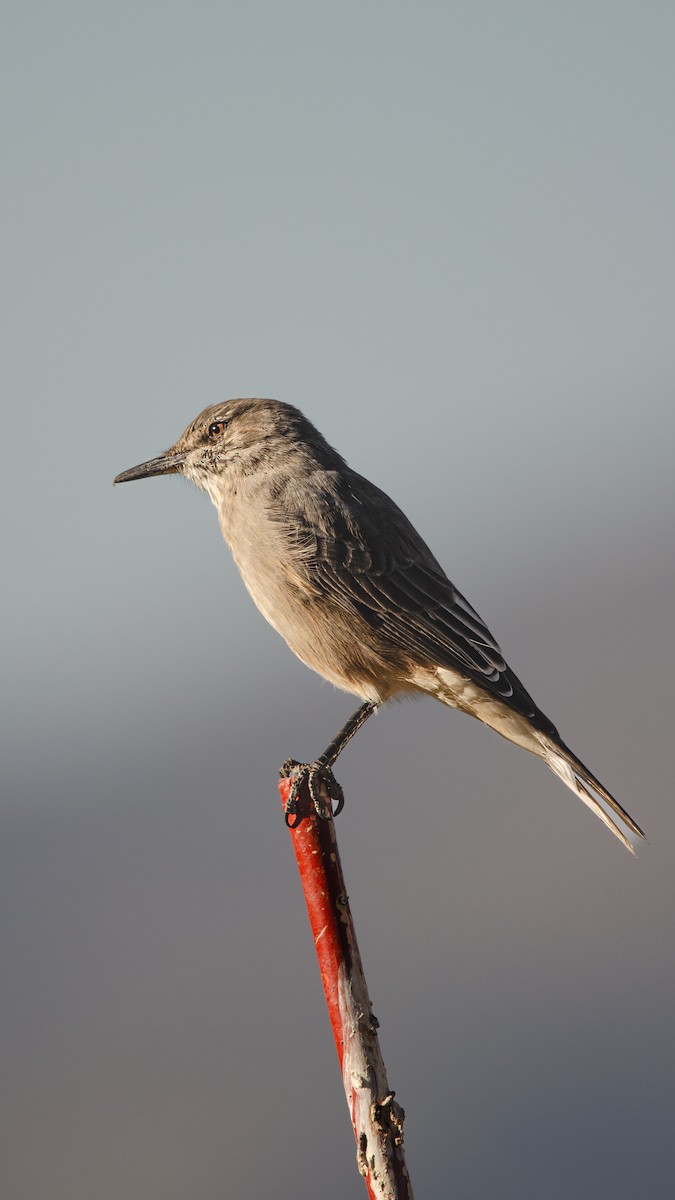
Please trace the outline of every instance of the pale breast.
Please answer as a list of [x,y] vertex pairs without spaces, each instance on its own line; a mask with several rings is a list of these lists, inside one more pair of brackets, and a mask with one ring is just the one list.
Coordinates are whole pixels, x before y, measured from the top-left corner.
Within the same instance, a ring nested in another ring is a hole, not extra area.
[[405,687],[406,663],[392,662],[391,655],[384,654],[372,627],[355,611],[347,610],[314,582],[302,554],[281,523],[272,518],[249,496],[238,495],[234,520],[232,505],[217,504],[221,528],[248,591],[261,613],[305,664],[339,688],[378,703]]

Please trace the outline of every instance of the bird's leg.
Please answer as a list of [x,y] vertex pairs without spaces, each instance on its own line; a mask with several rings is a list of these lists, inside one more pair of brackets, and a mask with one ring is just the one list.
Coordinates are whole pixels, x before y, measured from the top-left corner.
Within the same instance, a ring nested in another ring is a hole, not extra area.
[[311,799],[318,815],[324,818],[338,815],[344,806],[344,794],[331,769],[339,755],[351,739],[378,707],[374,702],[366,701],[349,719],[326,749],[311,765],[299,763],[291,759],[285,762],[280,772],[282,778],[294,776],[285,812],[286,824],[295,829],[301,819],[298,809],[298,797],[303,784],[307,783]]

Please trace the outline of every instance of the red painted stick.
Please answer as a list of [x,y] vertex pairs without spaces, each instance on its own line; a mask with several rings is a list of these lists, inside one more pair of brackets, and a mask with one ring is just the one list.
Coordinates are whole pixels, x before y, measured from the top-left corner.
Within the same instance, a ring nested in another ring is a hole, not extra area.
[[[333,818],[318,817],[305,784],[299,795],[300,824],[289,831],[297,860],[325,994],[357,1145],[357,1164],[371,1200],[414,1200],[403,1153],[403,1111],[389,1088],[377,1036],[378,1022],[372,1013],[338,853]],[[281,779],[279,789],[284,807],[287,803],[291,780]]]

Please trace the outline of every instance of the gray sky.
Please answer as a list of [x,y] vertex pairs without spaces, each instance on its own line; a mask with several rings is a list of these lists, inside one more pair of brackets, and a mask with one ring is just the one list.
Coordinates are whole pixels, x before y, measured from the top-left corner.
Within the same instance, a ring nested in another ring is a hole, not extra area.
[[[567,740],[646,829],[650,841],[636,864],[551,775],[478,725],[429,701],[392,707],[370,722],[339,763],[348,803],[337,833],[391,1082],[405,1108],[409,1168],[418,1195],[564,1200],[673,1196],[675,824],[672,800],[675,362],[675,162],[673,150],[675,15],[671,4],[497,4],[5,4],[0,55],[2,133],[3,527],[2,852],[6,1135],[11,1200],[70,1200],[358,1197],[363,1193],[294,864],[278,809],[275,774],[284,757],[315,757],[354,706],[298,663],[248,600],[205,498],[173,478],[111,491],[115,473],[166,448],[201,407],[232,395],[269,395],[298,404],[350,461],[398,500],[501,642],[509,661]],[[263,1149],[251,1156],[253,1125],[264,1120]]]

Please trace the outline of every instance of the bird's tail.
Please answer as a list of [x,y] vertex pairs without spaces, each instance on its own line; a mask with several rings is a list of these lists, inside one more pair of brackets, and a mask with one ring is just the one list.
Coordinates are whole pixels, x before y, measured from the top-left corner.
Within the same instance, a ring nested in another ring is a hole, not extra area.
[[635,853],[634,845],[630,839],[631,835],[644,838],[644,833],[637,824],[600,782],[563,742],[537,730],[536,736],[541,748],[538,753],[550,768],[595,814],[619,839],[631,853]]
[[[600,782],[563,742],[544,714],[537,711],[535,720],[490,693],[484,688],[456,672],[445,667],[430,670],[418,671],[412,681],[420,690],[433,694],[440,700],[472,715],[510,741],[542,759],[564,784],[572,790],[618,838],[632,854],[636,853],[630,836],[644,838],[643,831]],[[526,701],[531,699],[524,693]]]

